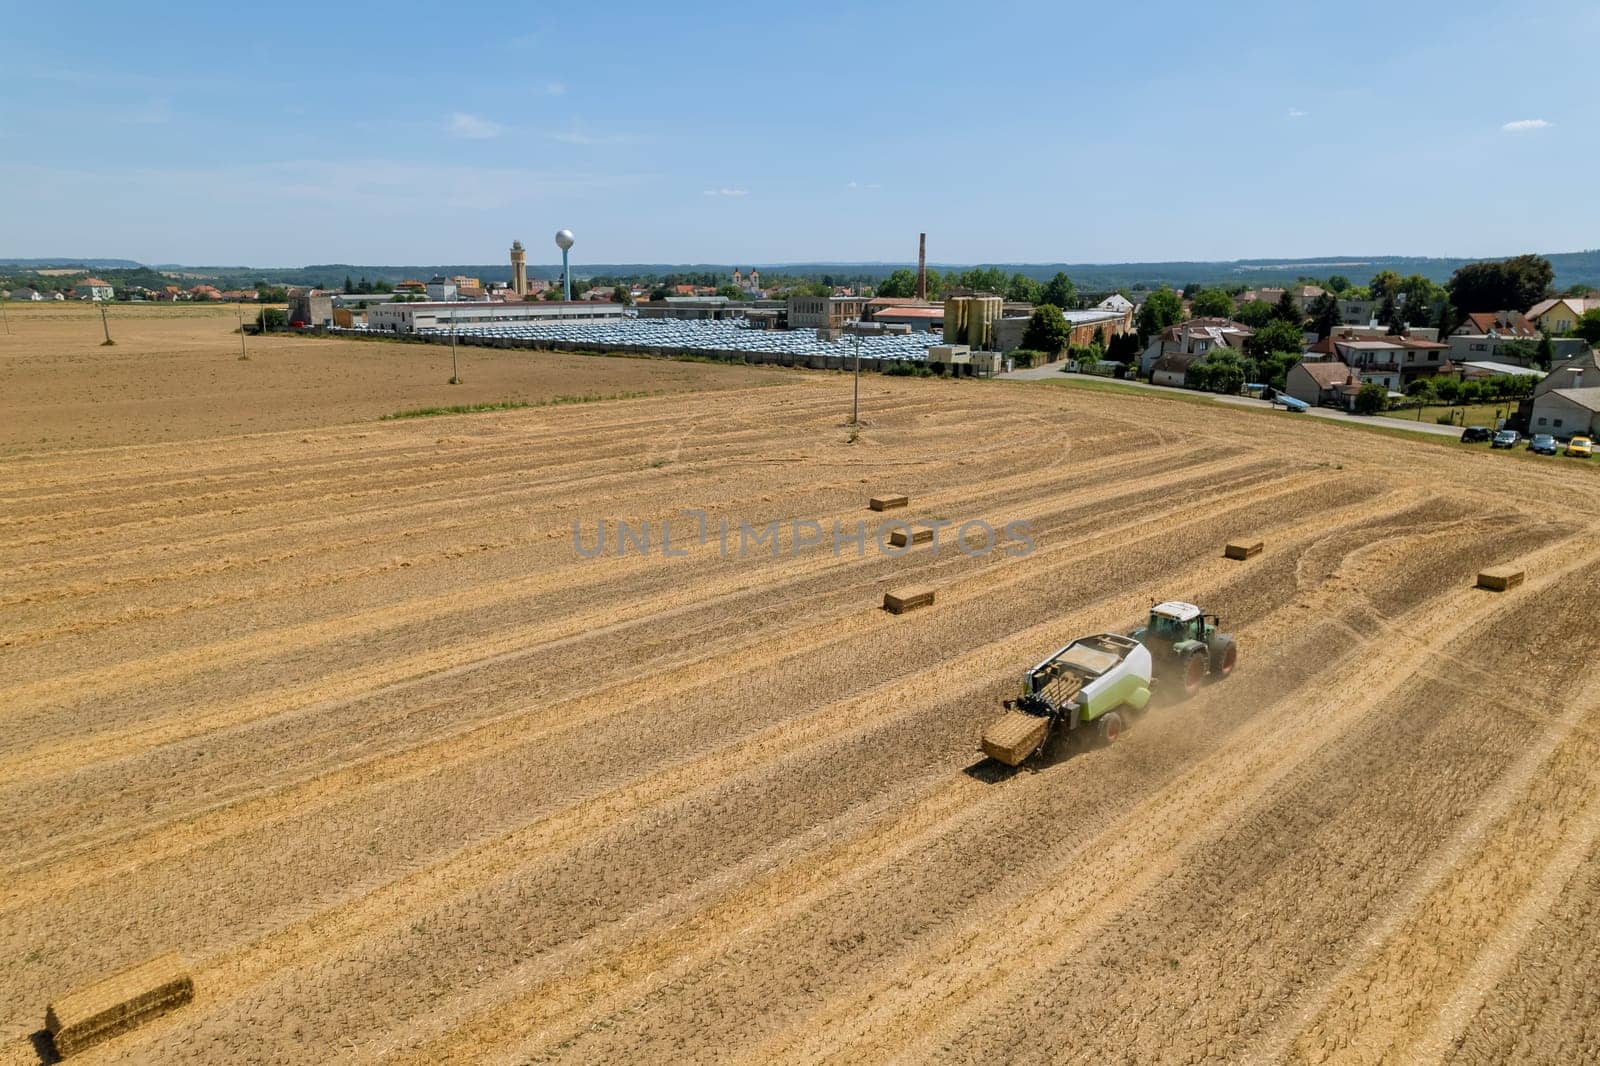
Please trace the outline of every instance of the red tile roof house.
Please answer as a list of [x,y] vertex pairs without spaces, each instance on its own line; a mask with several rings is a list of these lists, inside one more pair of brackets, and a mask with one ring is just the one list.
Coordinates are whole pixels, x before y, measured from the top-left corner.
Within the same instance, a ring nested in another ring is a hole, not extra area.
[[1170,327],[1152,339],[1140,359],[1140,370],[1143,375],[1152,375],[1156,362],[1165,356],[1182,354],[1202,356],[1214,347],[1242,348],[1244,340],[1253,334],[1253,330],[1244,324],[1224,318],[1204,317],[1188,320]]
[[1317,342],[1307,349],[1305,362],[1337,360],[1356,370],[1360,380],[1380,384],[1393,391],[1401,391],[1404,385],[1418,378],[1436,375],[1448,361],[1449,344],[1406,336],[1360,337],[1335,335]]
[[1355,390],[1359,390],[1359,380],[1350,368],[1340,361],[1303,361],[1292,366],[1287,373],[1284,391],[1293,398],[1312,405],[1329,405],[1349,410]]

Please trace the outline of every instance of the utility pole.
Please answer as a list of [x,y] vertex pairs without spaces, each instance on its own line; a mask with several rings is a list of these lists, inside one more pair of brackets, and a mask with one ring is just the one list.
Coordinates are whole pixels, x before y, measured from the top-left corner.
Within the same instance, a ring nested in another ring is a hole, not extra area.
[[243,327],[242,312],[242,300],[236,304],[238,316],[241,351],[238,360],[246,360],[249,358],[246,351],[245,340],[245,332]]
[[854,374],[854,387],[851,423],[853,427],[859,428],[859,400],[860,346],[861,336],[857,332],[854,337],[855,345]]
[[452,375],[448,383],[454,385],[463,383],[459,377],[457,359],[456,331],[455,316],[453,311],[451,317],[451,330],[450,334],[452,363]]
[[115,343],[110,336],[106,310],[105,301],[98,301],[102,317],[102,321],[105,338],[102,346],[111,346]]
[[0,322],[3,322],[6,334],[10,336],[9,320],[5,308],[4,301],[0,301]]

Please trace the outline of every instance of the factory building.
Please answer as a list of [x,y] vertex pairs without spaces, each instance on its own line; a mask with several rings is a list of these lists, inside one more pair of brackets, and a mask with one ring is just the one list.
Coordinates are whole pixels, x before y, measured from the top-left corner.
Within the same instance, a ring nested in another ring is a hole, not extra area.
[[[1086,347],[1094,343],[1097,336],[1103,341],[1109,343],[1110,337],[1132,331],[1132,311],[1097,310],[1064,310],[1063,314],[1071,331],[1068,347]],[[1020,347],[1031,315],[1009,315],[996,321],[993,328],[995,349],[1004,352],[1013,351]]]
[[531,302],[509,303],[485,302],[419,302],[391,303],[370,307],[367,314],[368,330],[407,334],[422,329],[497,325],[513,323],[592,322],[614,322],[622,319],[625,308],[620,304],[586,301],[567,302]]
[[863,318],[867,303],[866,299],[858,297],[795,297],[788,299],[788,324],[790,329],[840,329]]

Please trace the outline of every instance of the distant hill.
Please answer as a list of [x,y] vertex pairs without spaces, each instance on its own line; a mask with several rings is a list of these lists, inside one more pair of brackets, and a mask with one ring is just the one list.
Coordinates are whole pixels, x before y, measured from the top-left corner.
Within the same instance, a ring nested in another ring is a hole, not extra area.
[[[1189,285],[1263,285],[1342,274],[1359,286],[1379,271],[1392,270],[1402,275],[1418,273],[1442,284],[1460,266],[1482,260],[1464,257],[1324,256],[1286,259],[1112,263],[930,263],[942,273],[980,265],[1044,280],[1061,271],[1069,275],[1081,290],[1095,291]],[[489,281],[509,281],[509,263],[387,265],[334,263],[291,268],[155,264],[154,270],[212,280],[224,287],[259,283],[340,286],[345,277],[386,281],[463,274]],[[842,280],[873,280],[897,269],[916,266],[912,261],[820,262],[667,263],[575,263],[574,277],[710,274],[726,275],[753,267],[769,275],[836,276]],[[1565,253],[1544,253],[1554,267],[1556,289],[1582,284],[1600,287],[1600,249]],[[95,270],[142,267],[130,260],[61,258],[0,259],[0,270],[76,266]],[[559,276],[558,266],[530,263],[529,276],[549,280]]]
[[128,259],[109,259],[60,257],[58,258],[0,259],[0,269],[15,269],[34,270],[56,268],[80,268],[90,270],[113,269],[137,269],[144,265]]

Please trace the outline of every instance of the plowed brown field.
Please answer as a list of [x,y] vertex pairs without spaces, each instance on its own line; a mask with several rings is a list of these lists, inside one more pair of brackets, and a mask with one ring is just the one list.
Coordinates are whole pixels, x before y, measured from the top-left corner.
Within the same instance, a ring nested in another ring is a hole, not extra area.
[[[164,430],[10,433],[0,482],[0,1011],[5,1062],[34,1062],[46,1001],[109,970],[177,949],[194,963],[195,1002],[73,1062],[813,1062],[1594,1061],[1600,936],[1600,544],[1595,473],[1577,460],[1534,461],[1221,406],[1038,385],[864,379],[862,440],[847,442],[848,378],[830,375],[499,352],[509,375],[547,374],[561,393],[666,390],[644,398],[410,421],[352,423],[343,402],[264,414],[247,434],[169,384]],[[1111,748],[1066,741],[1018,772],[979,759],[976,739],[1025,668],[1073,635],[1132,624],[1155,596],[1192,599],[1221,614],[1242,648],[1238,673],[1187,702],[1156,704]],[[869,520],[868,495],[909,492],[907,517],[1032,523],[1031,555],[811,550],[730,559],[674,529],[674,552],[579,557],[573,522],[665,520],[690,507],[736,522]],[[300,341],[292,356],[343,376],[345,346],[381,391],[385,356],[437,360],[438,349]],[[15,337],[0,355],[94,385],[94,353],[23,352]],[[935,584],[937,604],[897,617],[878,609],[886,587]],[[1470,588],[1478,567],[1517,560],[1529,580],[1504,595]],[[1248,533],[1267,551],[1242,564],[1221,558],[1223,542]],[[51,418],[7,394],[5,419]],[[400,388],[379,410],[430,401]],[[648,376],[705,372],[668,389]],[[172,355],[174,367],[228,356]]]

